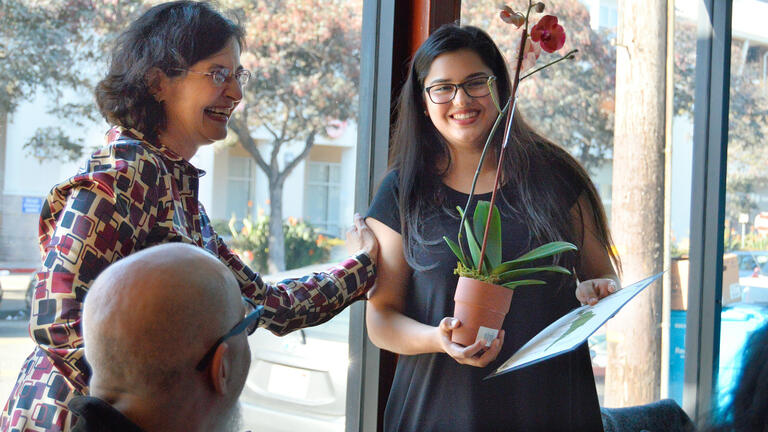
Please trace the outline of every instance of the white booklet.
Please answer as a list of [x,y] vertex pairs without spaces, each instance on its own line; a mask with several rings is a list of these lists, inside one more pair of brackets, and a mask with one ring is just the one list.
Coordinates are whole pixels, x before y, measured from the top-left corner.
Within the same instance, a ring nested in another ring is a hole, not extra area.
[[573,350],[579,346],[608,320],[614,316],[622,307],[641,291],[660,277],[662,272],[625,287],[608,296],[604,297],[594,306],[586,305],[576,308],[548,326],[524,345],[485,380],[556,356]]

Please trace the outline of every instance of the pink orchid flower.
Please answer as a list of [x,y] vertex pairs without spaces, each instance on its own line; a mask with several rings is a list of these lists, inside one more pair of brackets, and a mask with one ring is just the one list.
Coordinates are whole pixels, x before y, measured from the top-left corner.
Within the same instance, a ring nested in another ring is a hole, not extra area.
[[531,39],[535,42],[540,43],[542,49],[549,53],[556,51],[563,47],[566,39],[566,36],[564,28],[558,24],[558,18],[552,15],[546,15],[531,29]]
[[[539,43],[534,41],[530,38],[526,38],[526,42],[525,49],[523,53],[523,59],[520,71],[522,73],[534,67],[541,53],[542,49]],[[520,52],[519,48],[523,30],[523,28],[518,28],[513,31],[512,40],[517,41],[512,49],[510,61],[512,65],[517,65],[518,57]]]

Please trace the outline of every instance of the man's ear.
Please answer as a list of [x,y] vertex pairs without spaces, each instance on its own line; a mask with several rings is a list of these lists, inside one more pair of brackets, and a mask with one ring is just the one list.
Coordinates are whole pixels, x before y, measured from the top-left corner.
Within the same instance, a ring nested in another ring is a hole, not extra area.
[[160,69],[156,67],[152,67],[145,75],[145,81],[150,93],[154,97],[157,102],[162,102],[165,100],[164,95],[164,91],[168,84],[169,80],[168,76]]
[[222,394],[226,394],[228,390],[227,383],[229,381],[231,372],[232,369],[228,344],[223,341],[217,348],[214,354],[209,371],[212,384],[216,392]]

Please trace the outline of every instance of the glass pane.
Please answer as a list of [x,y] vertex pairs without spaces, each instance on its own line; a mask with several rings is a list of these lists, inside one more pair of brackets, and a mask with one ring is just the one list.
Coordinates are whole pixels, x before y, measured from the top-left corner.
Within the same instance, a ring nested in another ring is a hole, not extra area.
[[727,405],[731,398],[731,390],[737,384],[742,368],[742,358],[747,340],[754,331],[765,327],[768,322],[768,203],[768,147],[764,144],[768,131],[768,79],[765,68],[768,57],[768,29],[756,23],[753,17],[762,12],[768,12],[768,5],[742,0],[736,0],[733,5],[731,57],[731,69],[725,217],[724,235],[723,284],[719,362],[716,402],[725,415],[732,412]]
[[248,158],[235,156],[229,156],[228,177],[249,178],[250,174],[249,170],[249,166],[250,162]]
[[[565,50],[579,49],[575,61],[560,64],[521,84],[520,110],[529,122],[547,137],[570,152],[587,170],[603,202],[607,215],[611,219],[614,170],[614,115],[620,108],[615,101],[617,28],[621,13],[618,2],[610,0],[574,0],[563,2],[548,2],[546,12],[556,15],[568,34]],[[655,326],[667,329],[654,343],[658,350],[664,350],[656,366],[659,378],[653,384],[660,397],[673,397],[682,405],[685,317],[687,294],[687,261],[690,213],[694,81],[697,2],[685,0],[675,1],[674,58],[675,64],[674,87],[674,114],[672,121],[670,192],[665,193],[664,200],[670,207],[669,231],[664,234],[674,259],[664,267],[672,267],[673,280],[666,283],[664,288],[672,299],[666,306],[666,313]],[[602,327],[588,341],[597,391],[601,404],[606,400],[606,372],[612,362],[618,363],[625,353],[617,349],[618,342],[630,336]],[[509,56],[513,46],[508,26],[498,23],[497,14],[490,13],[499,3],[491,0],[464,0],[461,9],[462,24],[476,25],[486,30],[497,43],[505,55]],[[633,382],[614,375],[612,388],[631,388]],[[614,240],[625,227],[611,225]],[[518,7],[524,2],[512,2],[509,6]],[[628,285],[636,280],[623,280]],[[613,320],[622,320],[621,314]]]
[[[248,48],[243,57],[243,65],[255,73],[246,90],[245,99],[253,114],[248,120],[255,138],[263,145],[262,154],[269,155],[274,149],[271,135],[256,127],[266,121],[271,131],[287,130],[287,135],[296,136],[295,142],[280,143],[279,159],[282,169],[301,155],[307,134],[319,122],[345,121],[354,129],[358,102],[359,59],[350,53],[359,52],[361,45],[362,0],[341,0],[330,3],[317,0],[279,1],[266,8],[252,8],[254,12],[242,20],[248,33]],[[267,331],[258,331],[250,338],[252,365],[241,399],[245,429],[265,431],[343,431],[345,427],[346,391],[349,352],[348,339],[349,311],[345,310],[335,318],[319,326],[293,332],[280,338]],[[339,170],[351,172],[354,179],[357,132],[353,131],[339,138],[322,137],[323,145],[312,149],[285,180],[282,192],[282,207],[273,206],[275,186],[268,181],[275,175],[268,175],[257,168],[255,205],[263,210],[262,218],[279,216],[285,222],[284,241],[285,262],[277,265],[280,270],[259,269],[267,280],[275,281],[288,277],[298,277],[324,270],[341,261],[347,255],[342,239],[328,239],[329,235],[339,234],[328,230],[329,216],[337,226],[352,224],[355,183],[340,184]],[[307,48],[323,47],[323,56],[308,55]],[[329,183],[338,186],[335,201],[329,198]],[[344,164],[331,163],[337,156]],[[283,105],[282,100],[292,100],[290,106]],[[274,97],[288,91],[289,97]],[[270,259],[272,245],[265,258]],[[265,132],[257,136],[256,129]]]
[[317,182],[324,183],[328,181],[328,165],[319,163],[309,163],[308,166],[309,173],[308,174],[308,181],[313,182]]
[[317,227],[324,227],[327,219],[328,209],[328,190],[327,186],[308,185],[306,189],[306,198],[305,202],[307,207],[306,217],[308,221]]
[[[255,0],[243,2],[220,2],[219,8],[233,7],[246,32],[247,47],[239,61],[254,74],[234,115],[251,115],[237,123],[248,125],[239,131],[231,120],[227,140],[202,147],[189,162],[207,173],[199,181],[199,198],[219,235],[245,259],[252,256],[251,267],[271,282],[327,269],[347,257],[343,239],[329,239],[328,225],[316,232],[301,220],[309,213],[327,225],[329,202],[334,204],[333,232],[352,223],[355,181],[341,182],[341,173],[354,180],[363,0]],[[52,186],[76,174],[92,150],[104,144],[105,126],[93,101],[93,85],[106,74],[103,42],[112,39],[140,14],[159,1],[135,0],[126,3],[115,20],[115,6],[109,2],[43,2],[24,0],[14,3],[14,13],[1,12],[0,45],[19,48],[3,51],[0,72],[3,90],[0,94],[0,347],[0,405],[4,405],[34,344],[28,335],[28,299],[37,293],[30,283],[33,272],[40,268],[39,219],[44,200]],[[344,431],[345,422],[349,311],[345,311],[327,323],[280,338],[260,329],[251,339],[252,365],[242,397],[243,430],[276,431]],[[308,132],[338,123],[351,128],[343,137],[316,136],[325,150],[313,155],[314,149],[287,174],[283,169],[302,154]],[[267,266],[268,217],[278,218],[287,229],[282,235],[285,260]],[[265,173],[241,143],[241,134],[247,134],[269,166],[273,149],[281,171]],[[245,216],[253,215],[251,238],[257,246],[238,246]],[[296,138],[289,142],[274,142],[270,130]],[[234,239],[226,224],[233,212],[238,219]],[[333,200],[328,197],[328,181],[336,187]],[[67,21],[88,17],[88,25]],[[25,149],[25,144],[41,144],[43,148]],[[273,195],[282,184],[282,196]],[[315,180],[315,189],[304,187]],[[280,100],[291,100],[287,107]],[[68,87],[78,81],[79,88]]]
[[[328,223],[331,224],[332,223],[337,226],[339,225],[341,209],[341,186],[330,186],[328,194]],[[329,230],[328,232],[331,234],[339,235],[343,234],[337,230],[333,231]]]
[[329,166],[329,176],[328,181],[331,183],[339,183],[341,180],[341,165],[334,164]]
[[248,203],[250,199],[250,185],[248,180],[228,180],[227,197],[227,214],[231,217],[234,215],[237,219],[241,219],[248,215]]

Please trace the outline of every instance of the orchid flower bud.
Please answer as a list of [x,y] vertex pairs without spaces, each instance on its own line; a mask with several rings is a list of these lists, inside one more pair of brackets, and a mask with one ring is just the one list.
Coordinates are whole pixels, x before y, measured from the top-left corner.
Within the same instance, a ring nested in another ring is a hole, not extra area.
[[525,16],[519,12],[515,12],[510,8],[508,6],[504,6],[500,13],[500,17],[505,23],[512,24],[519,28],[524,24],[525,20]]

